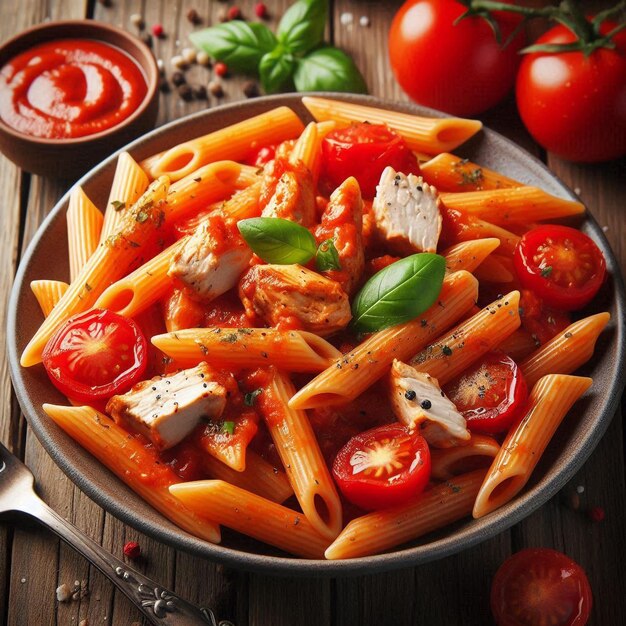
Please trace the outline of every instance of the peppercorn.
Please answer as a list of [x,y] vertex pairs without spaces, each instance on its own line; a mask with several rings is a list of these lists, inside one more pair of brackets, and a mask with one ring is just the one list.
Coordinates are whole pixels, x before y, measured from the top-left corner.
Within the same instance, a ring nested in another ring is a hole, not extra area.
[[124,546],[123,551],[125,556],[131,559],[138,559],[141,555],[141,549],[139,543],[132,541],[128,541]]
[[219,98],[223,97],[224,93],[223,87],[219,81],[210,81],[208,85],[208,89],[211,94],[215,97]]
[[208,96],[207,89],[205,86],[201,85],[195,88],[194,87],[193,93],[194,97],[199,100],[207,100]]
[[259,89],[257,83],[253,81],[246,81],[243,86],[243,90],[244,94],[247,98],[253,98],[259,96]]
[[177,87],[186,83],[186,79],[184,74],[182,72],[178,71],[172,74],[171,79],[172,83]]
[[196,60],[199,65],[210,68],[212,65],[211,60],[209,56],[206,52],[202,51],[199,51],[196,56]]
[[217,76],[221,77],[225,76],[228,72],[228,68],[226,64],[222,62],[219,62],[214,65],[214,72]]
[[177,87],[177,91],[180,98],[186,101],[190,101],[193,97],[193,93],[192,89],[188,84],[184,83]]
[[99,3],[103,6],[107,8],[111,7],[112,5],[112,4],[111,0],[99,0]]
[[267,19],[268,17],[268,10],[266,4],[263,2],[258,2],[255,6],[255,14],[258,18],[263,19]]
[[145,26],[144,20],[143,19],[141,15],[137,13],[135,13],[130,16],[130,20],[131,24],[140,30],[142,30]]
[[164,78],[159,81],[159,89],[161,93],[170,93],[170,90],[171,91],[169,82]]
[[159,38],[163,38],[165,35],[163,26],[159,23],[157,23],[152,26],[152,33],[155,37]]
[[407,390],[404,395],[407,400],[411,401],[415,400],[416,396],[416,392],[413,390]]
[[593,506],[588,511],[588,516],[591,521],[595,523],[602,522],[605,518],[605,511],[602,507],[598,506]]
[[228,20],[234,20],[241,19],[242,17],[241,9],[237,6],[233,6],[228,9],[227,14]]
[[171,63],[173,67],[180,69],[187,67],[188,63],[182,55],[174,55],[171,59]]
[[228,12],[226,8],[222,8],[217,12],[217,17],[218,21],[223,23],[224,22],[228,21]]
[[140,38],[143,43],[151,49],[153,46],[153,41],[152,36],[148,33],[143,33]]
[[422,409],[427,410],[428,410],[432,408],[432,402],[426,399],[422,401],[420,405]]
[[195,8],[190,8],[187,12],[186,16],[188,21],[192,24],[197,25],[195,24],[199,24],[202,22],[202,18],[200,16],[198,12]]

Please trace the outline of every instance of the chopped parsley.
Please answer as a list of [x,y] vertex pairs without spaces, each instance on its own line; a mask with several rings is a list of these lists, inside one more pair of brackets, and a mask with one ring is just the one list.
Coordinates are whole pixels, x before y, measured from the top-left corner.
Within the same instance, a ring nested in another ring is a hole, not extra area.
[[262,393],[262,388],[258,388],[253,391],[248,393],[245,393],[244,398],[244,404],[247,406],[252,407],[254,404],[256,397]]
[[235,426],[235,422],[233,421],[225,421],[222,426],[222,432],[229,433],[227,434],[232,435],[234,434]]
[[126,203],[122,201],[116,200],[115,200],[110,203],[115,211],[119,211],[124,209],[125,207],[126,209]]
[[541,277],[546,278],[548,278],[551,274],[553,270],[553,266],[547,266],[541,269]]

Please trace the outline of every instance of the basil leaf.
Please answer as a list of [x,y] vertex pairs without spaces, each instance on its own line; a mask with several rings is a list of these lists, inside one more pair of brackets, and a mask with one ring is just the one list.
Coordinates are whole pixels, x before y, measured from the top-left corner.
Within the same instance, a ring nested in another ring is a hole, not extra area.
[[300,55],[305,54],[323,41],[324,32],[327,16],[327,0],[300,0],[295,3],[284,13],[277,30],[278,39],[291,53]]
[[246,242],[253,251],[267,263],[286,264],[307,263],[316,253],[316,242],[310,231],[304,227],[294,222],[279,218],[265,218],[261,217],[241,220],[237,225],[240,232]]
[[439,255],[428,253],[420,253],[402,259],[388,266],[371,277],[356,296],[352,304],[353,319],[352,324],[357,332],[373,332],[411,320],[432,306],[439,296],[445,272],[445,258]]
[[191,33],[189,37],[194,45],[216,59],[225,63],[232,70],[245,73],[255,73],[259,63],[264,55],[274,49],[277,44],[276,37],[265,24],[233,20],[229,22]]
[[363,78],[353,61],[347,54],[340,50],[331,46],[325,46],[314,51],[303,58],[298,59],[297,66],[294,76],[294,83],[298,91],[328,91],[362,93],[367,93],[367,88]]
[[318,248],[316,255],[316,267],[319,271],[340,270],[341,266],[338,252],[331,237],[321,243]]
[[292,77],[295,67],[295,60],[291,54],[285,52],[280,44],[277,48],[263,56],[260,62],[259,69],[259,73],[264,90],[269,94],[278,92]]

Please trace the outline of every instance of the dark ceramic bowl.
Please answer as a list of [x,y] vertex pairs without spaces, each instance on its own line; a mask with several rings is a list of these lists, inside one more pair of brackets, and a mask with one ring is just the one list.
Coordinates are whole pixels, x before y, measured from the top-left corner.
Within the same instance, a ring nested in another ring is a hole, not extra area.
[[[48,452],[67,475],[96,502],[123,521],[166,543],[189,552],[236,567],[285,575],[335,575],[367,573],[409,566],[444,557],[472,546],[505,530],[528,515],[557,493],[581,466],[597,444],[615,414],[624,382],[624,289],[618,266],[601,229],[589,214],[584,220],[581,228],[600,246],[607,260],[609,278],[594,302],[594,311],[609,310],[612,316],[610,324],[600,338],[593,358],[580,372],[593,377],[594,385],[570,412],[552,440],[526,488],[510,503],[479,520],[467,519],[382,555],[343,561],[307,560],[289,557],[278,551],[225,530],[222,545],[213,545],[189,535],[172,524],[138,497],[55,425],[41,410],[42,402],[67,403],[50,383],[41,365],[23,370],[19,365],[19,355],[41,322],[41,314],[29,287],[30,280],[45,278],[68,280],[65,213],[69,194],[65,195],[45,221],[31,243],[18,270],[9,307],[8,337],[11,372],[19,401],[30,425]],[[169,124],[130,144],[127,149],[139,160],[177,143],[236,122],[279,105],[291,106],[303,119],[311,119],[296,94],[258,99],[205,111]],[[536,185],[557,196],[568,198],[575,197],[543,164],[500,135],[487,129],[457,151],[460,155],[526,183]],[[117,155],[113,155],[78,182],[99,207],[105,205]],[[442,114],[413,105],[384,102],[373,98],[335,94],[334,97],[395,110],[437,116]]]
[[0,68],[18,54],[40,43],[61,39],[76,38],[100,41],[121,49],[138,64],[147,82],[147,93],[140,105],[132,114],[120,123],[106,130],[79,138],[57,139],[48,139],[30,136],[14,130],[0,119],[0,152],[24,170],[49,177],[66,178],[76,178],[111,154],[115,150],[154,128],[158,111],[159,95],[158,84],[159,74],[155,59],[149,48],[137,38],[119,28],[103,23],[90,20],[50,22],[35,26],[17,35],[0,46]]

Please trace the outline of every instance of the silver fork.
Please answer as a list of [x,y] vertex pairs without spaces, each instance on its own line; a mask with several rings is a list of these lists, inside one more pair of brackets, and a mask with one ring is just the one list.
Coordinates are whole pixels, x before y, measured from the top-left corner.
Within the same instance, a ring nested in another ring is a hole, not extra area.
[[0,442],[0,516],[11,513],[26,515],[39,521],[77,551],[109,578],[113,584],[131,600],[152,624],[160,626],[195,626],[208,624],[212,626],[235,626],[229,621],[217,621],[214,612],[210,609],[198,607],[186,601],[158,584],[109,553],[86,535],[59,515],[39,498],[34,490],[34,476],[28,468]]

